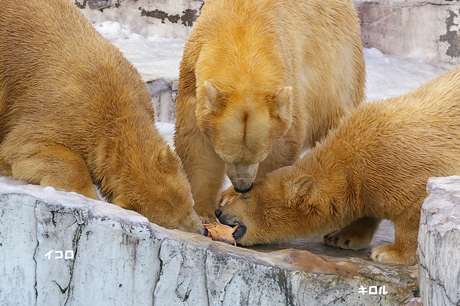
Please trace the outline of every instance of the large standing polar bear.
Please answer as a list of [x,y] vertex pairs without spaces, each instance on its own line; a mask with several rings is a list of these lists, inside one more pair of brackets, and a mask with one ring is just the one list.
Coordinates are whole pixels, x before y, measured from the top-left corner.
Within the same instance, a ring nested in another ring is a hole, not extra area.
[[365,73],[359,24],[351,1],[337,0],[289,0],[208,0],[204,5],[200,16],[187,42],[181,64],[178,97],[176,104],[176,124],[175,145],[191,184],[195,203],[195,209],[204,221],[215,220],[214,212],[217,207],[217,195],[222,185],[225,170],[237,192],[249,192],[254,180],[278,168],[292,164],[306,148],[312,147],[327,134],[328,130],[338,125],[339,119],[364,100]]

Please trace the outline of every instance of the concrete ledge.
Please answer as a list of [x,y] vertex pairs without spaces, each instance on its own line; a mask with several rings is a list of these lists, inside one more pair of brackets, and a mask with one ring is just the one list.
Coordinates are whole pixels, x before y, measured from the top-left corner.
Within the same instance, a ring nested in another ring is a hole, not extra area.
[[410,267],[397,267],[378,264],[355,258],[345,260],[316,255],[306,251],[286,250],[264,253],[212,241],[208,238],[175,230],[167,230],[150,223],[141,215],[104,202],[92,200],[76,194],[56,191],[49,187],[45,188],[21,183],[7,178],[0,178],[0,301],[5,305],[228,305],[400,305],[411,299],[417,290],[416,271]]
[[418,241],[419,275],[420,291],[424,306],[431,306],[444,305],[448,306],[460,305],[460,184],[460,176],[454,176],[445,178],[434,178],[429,180],[427,188],[429,195],[424,202],[421,213],[421,220]]

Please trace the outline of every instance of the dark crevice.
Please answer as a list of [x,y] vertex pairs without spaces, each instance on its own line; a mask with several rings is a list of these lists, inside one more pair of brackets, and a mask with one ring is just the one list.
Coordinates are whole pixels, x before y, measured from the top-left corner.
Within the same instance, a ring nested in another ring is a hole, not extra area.
[[33,258],[35,265],[35,280],[34,287],[36,299],[35,298],[35,303],[37,303],[38,298],[37,279],[37,267],[38,269],[37,259],[39,246],[38,231],[38,224],[37,211],[37,207],[38,201],[35,201],[34,209],[35,213],[35,227],[36,241],[36,245]]
[[52,224],[56,227],[55,214],[56,212],[55,211],[51,211],[52,217],[51,222],[52,220]]
[[[74,252],[74,256],[71,263],[70,272],[70,277],[69,282],[63,293],[65,293],[66,290],[67,292],[67,297],[64,306],[67,305],[68,302],[70,298],[72,287],[71,288],[74,273],[74,269],[76,260],[78,253],[78,246],[83,229],[85,225],[84,223],[79,225],[78,226],[74,236],[72,244]],[[62,293],[62,288],[58,285],[61,290]]]
[[209,292],[208,288],[207,271],[207,264],[208,250],[205,250],[204,253],[204,262],[203,267],[204,279],[204,283],[206,295],[206,305],[209,305]]
[[[431,281],[435,283],[440,287],[441,287],[445,297],[447,298],[451,305],[458,305],[457,302],[452,301],[447,292],[444,284],[443,284],[437,279],[432,276],[428,268],[423,264],[419,262],[419,267],[426,271],[426,273]],[[423,253],[420,249],[420,246],[419,248],[420,252],[421,252],[423,257],[426,258]]]
[[179,14],[171,15],[163,11],[157,9],[150,11],[148,11],[142,8],[138,8],[141,10],[141,17],[149,17],[153,18],[160,19],[163,24],[167,20],[172,23],[177,23],[181,20],[181,24],[185,26],[192,27],[197,19],[199,15],[199,11],[190,9],[188,9],[182,12],[183,15],[181,17]]
[[158,284],[163,273],[163,261],[161,258],[161,253],[162,245],[164,241],[164,239],[159,242],[160,245],[159,245],[157,257],[159,261],[159,269],[158,274],[155,281],[153,291],[153,305],[151,306],[155,306],[155,294],[156,288]]
[[80,2],[81,1],[75,0],[75,5],[80,9],[85,9],[87,5],[87,0],[83,0],[83,2],[81,5]]

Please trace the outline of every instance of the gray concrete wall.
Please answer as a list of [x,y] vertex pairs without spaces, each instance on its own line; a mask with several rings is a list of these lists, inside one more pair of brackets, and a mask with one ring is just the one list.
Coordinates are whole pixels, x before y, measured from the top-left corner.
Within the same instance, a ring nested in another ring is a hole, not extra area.
[[[365,47],[374,47],[385,53],[407,56],[420,59],[428,63],[447,68],[451,68],[460,64],[460,35],[459,31],[460,17],[460,4],[458,0],[381,0],[377,1],[361,0],[352,0],[361,20],[362,41]],[[173,1],[159,0],[72,0],[80,7],[88,18],[94,22],[113,20],[129,26],[132,31],[147,36],[155,34],[165,37],[187,38],[195,22],[199,15],[203,0],[177,0]]]
[[155,34],[164,37],[187,38],[200,12],[201,7],[205,1],[201,0],[176,0],[172,1],[164,0],[72,0],[92,22],[112,21],[116,21],[128,26],[134,32],[141,34],[146,37],[151,36]]
[[418,241],[419,276],[420,286],[420,291],[424,306],[436,306],[440,305],[451,306],[455,306],[460,305],[460,175],[446,178],[434,178],[429,180],[427,190],[429,195],[424,202],[421,213],[421,218]]
[[353,0],[356,9],[361,20],[362,41],[365,47],[374,47],[385,53],[407,56],[420,59],[427,63],[447,68],[452,68],[460,64],[460,35],[459,31],[460,17],[460,5],[458,0],[381,0],[377,1],[361,0]]

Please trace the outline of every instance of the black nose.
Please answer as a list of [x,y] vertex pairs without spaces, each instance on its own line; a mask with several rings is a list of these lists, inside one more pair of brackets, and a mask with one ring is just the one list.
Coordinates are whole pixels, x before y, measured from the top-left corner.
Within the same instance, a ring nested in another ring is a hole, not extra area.
[[208,229],[205,228],[204,231],[203,235],[207,237],[208,235]]
[[235,191],[239,193],[246,193],[250,191],[253,187],[253,182],[250,187],[246,189],[242,190],[235,187],[234,188]]
[[217,209],[215,212],[216,217],[219,218],[222,214],[222,210],[221,209]]

